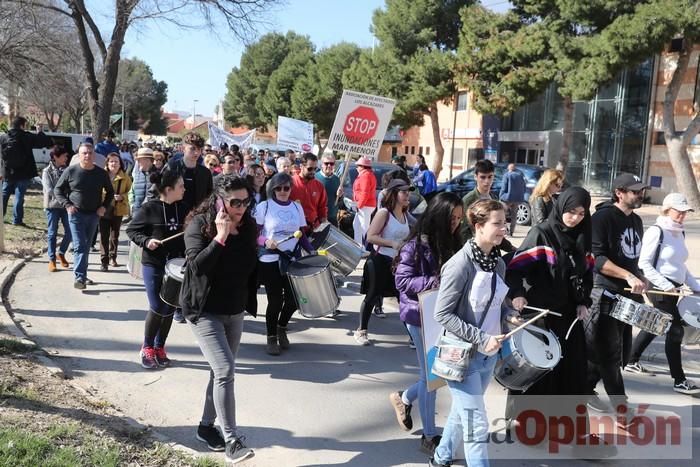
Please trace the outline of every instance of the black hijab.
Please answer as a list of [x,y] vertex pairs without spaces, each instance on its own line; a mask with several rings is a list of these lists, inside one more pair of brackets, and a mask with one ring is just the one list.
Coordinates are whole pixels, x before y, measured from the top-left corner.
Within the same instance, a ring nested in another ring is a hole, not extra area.
[[[591,202],[590,193],[581,187],[570,187],[557,198],[547,221],[559,244],[566,254],[573,260],[576,272],[581,275],[587,270],[586,255],[591,252],[592,242],[590,206]],[[583,207],[585,211],[583,220],[573,228],[567,227],[563,221],[563,214],[579,207]]]

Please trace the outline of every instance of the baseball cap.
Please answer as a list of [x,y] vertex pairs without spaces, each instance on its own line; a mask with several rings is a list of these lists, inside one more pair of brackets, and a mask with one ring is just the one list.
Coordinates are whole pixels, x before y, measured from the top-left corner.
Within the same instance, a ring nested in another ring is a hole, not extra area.
[[414,191],[415,187],[408,185],[404,180],[400,179],[394,179],[390,181],[386,188],[386,190],[392,190],[396,189],[400,191]]
[[136,159],[143,158],[154,158],[153,151],[153,150],[147,147],[143,147],[139,149],[138,150],[136,158]]
[[635,191],[644,189],[649,187],[648,185],[644,184],[638,176],[628,173],[621,173],[613,180],[612,187],[613,190],[618,189],[622,189]]
[[664,199],[662,204],[662,208],[664,209],[672,208],[676,210],[681,212],[694,211],[687,201],[686,197],[679,193],[669,193]]
[[357,166],[361,166],[371,168],[372,166],[372,162],[368,157],[364,156],[359,159],[358,160],[356,163]]
[[81,142],[81,144],[87,144],[95,146],[94,145],[94,141],[92,137],[85,137]]

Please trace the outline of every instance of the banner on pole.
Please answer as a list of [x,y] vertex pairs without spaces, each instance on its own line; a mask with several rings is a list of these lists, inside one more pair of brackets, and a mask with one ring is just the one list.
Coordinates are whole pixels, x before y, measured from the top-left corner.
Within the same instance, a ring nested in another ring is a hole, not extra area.
[[256,130],[251,130],[247,132],[237,135],[228,132],[216,126],[210,122],[208,122],[209,140],[210,144],[217,149],[222,143],[226,143],[229,147],[234,144],[239,146],[240,149],[244,149],[252,144],[255,136]]
[[344,90],[328,143],[328,149],[345,153],[367,156],[371,159],[377,159],[396,101],[388,98],[349,90]]
[[282,116],[278,116],[277,137],[277,145],[298,152],[311,152],[313,145],[313,123]]

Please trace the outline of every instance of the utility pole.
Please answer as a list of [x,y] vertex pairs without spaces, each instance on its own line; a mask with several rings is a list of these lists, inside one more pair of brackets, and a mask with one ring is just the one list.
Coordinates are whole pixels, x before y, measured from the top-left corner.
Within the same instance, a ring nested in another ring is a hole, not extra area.
[[193,102],[192,122],[192,130],[195,128],[196,124],[196,103],[199,101],[196,99],[194,99]]

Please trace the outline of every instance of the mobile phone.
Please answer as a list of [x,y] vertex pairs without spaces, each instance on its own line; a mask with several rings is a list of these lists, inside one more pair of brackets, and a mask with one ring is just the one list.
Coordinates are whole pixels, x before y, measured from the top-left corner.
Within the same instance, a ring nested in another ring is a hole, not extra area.
[[216,206],[217,213],[218,212],[223,210],[224,211],[225,211],[224,207],[224,203],[222,199],[217,197]]

